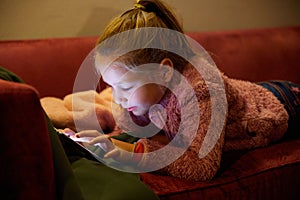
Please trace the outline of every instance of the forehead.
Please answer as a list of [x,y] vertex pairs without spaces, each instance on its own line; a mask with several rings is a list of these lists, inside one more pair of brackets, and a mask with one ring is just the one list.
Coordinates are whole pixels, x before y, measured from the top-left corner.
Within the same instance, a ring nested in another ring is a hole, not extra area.
[[122,62],[117,61],[113,62],[105,62],[106,58],[99,55],[96,58],[95,62],[98,73],[103,77],[103,80],[107,83],[111,85],[117,82],[131,82],[139,80],[140,81],[147,81],[152,78],[149,77],[156,76],[160,71],[159,67],[160,65],[156,63],[154,63],[145,64],[138,66],[128,66],[126,65]]
[[142,76],[131,70],[129,70],[124,67],[112,64],[112,65],[107,68],[102,74],[103,78],[103,80],[111,85],[114,85],[128,82],[132,82],[143,79],[142,78]]
[[103,71],[102,75],[105,76],[118,76],[120,78],[126,74],[130,72],[127,68],[119,66],[120,65],[113,64],[111,65],[108,67],[107,67],[105,71]]

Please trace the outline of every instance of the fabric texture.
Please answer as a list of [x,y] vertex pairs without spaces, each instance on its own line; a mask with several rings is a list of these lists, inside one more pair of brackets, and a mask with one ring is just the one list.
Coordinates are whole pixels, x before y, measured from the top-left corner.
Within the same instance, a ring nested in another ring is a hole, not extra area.
[[[52,154],[48,135],[43,114],[40,108],[37,91],[29,85],[2,80],[3,76],[1,74],[0,81],[0,108],[1,146],[0,155],[2,160],[0,167],[1,172],[0,176],[1,182],[1,199],[56,199],[54,171],[51,154]],[[36,119],[42,119],[38,124]]]
[[224,80],[225,81],[228,103],[228,114],[226,128],[224,151],[233,150],[254,149],[252,148],[263,147],[278,141],[283,137],[287,130],[288,126],[288,114],[282,103],[268,90],[259,86],[255,83],[247,81],[238,80],[225,77]]
[[299,177],[300,157],[299,140],[281,142],[281,143],[264,147],[262,152],[261,148],[250,151],[239,151],[227,152],[222,155],[222,164],[219,172],[216,178],[206,182],[180,179],[155,173],[145,173],[141,174],[142,180],[153,189],[153,190],[162,200],[181,199],[228,199],[232,200],[249,199],[296,199],[300,194],[299,189],[300,181]]
[[289,115],[288,129],[287,133],[287,137],[291,138],[294,137],[298,137],[299,139],[300,135],[299,136],[298,132],[300,128],[300,122],[299,124],[300,118],[300,85],[291,82],[285,81],[277,81],[273,80],[275,81],[271,81],[259,82],[258,84],[272,92],[280,101],[283,104]]
[[[49,96],[62,98],[68,94],[72,93],[73,89],[74,81],[77,75],[77,72],[86,56],[95,46],[97,38],[95,37],[91,37],[83,40],[81,38],[47,39],[40,39],[28,41],[21,40],[9,41],[0,41],[0,65],[8,69],[21,77],[25,82],[38,90],[41,97]],[[87,85],[83,84],[78,88],[78,91],[82,91],[92,89]],[[95,73],[86,74],[89,80],[96,79]],[[53,79],[56,82],[53,84]]]
[[[2,122],[1,127],[3,132],[2,137],[6,146],[3,146],[4,151],[2,157],[6,159],[5,164],[1,165],[1,171],[6,172],[2,180],[4,185],[2,187],[5,192],[4,197],[10,199],[83,199],[80,189],[74,176],[69,162],[58,138],[57,134],[50,121],[42,110],[39,100],[38,94],[34,88],[22,83],[23,81],[15,74],[4,68],[0,67],[0,79],[5,79],[0,81],[4,84],[0,88],[6,90],[6,92],[0,91],[1,97],[1,102],[0,106],[4,106],[1,113]],[[5,98],[10,102],[4,102]],[[35,121],[39,119],[42,121]]]
[[[275,142],[282,138],[287,129],[288,123],[288,115],[284,107],[276,97],[269,91],[253,83],[246,81],[231,79],[222,74],[228,105],[228,113],[225,117],[226,120],[224,126],[223,131],[220,135],[213,149],[203,158],[199,157],[200,148],[207,133],[211,118],[211,98],[218,98],[209,94],[206,84],[211,81],[213,83],[213,77],[209,80],[203,80],[197,73],[196,69],[192,66],[188,66],[182,73],[187,79],[192,86],[198,101],[193,103],[186,101],[180,105],[178,99],[189,99],[190,93],[186,88],[179,85],[174,94],[168,94],[159,102],[166,111],[166,120],[163,130],[170,141],[175,138],[180,129],[183,133],[184,137],[182,141],[186,140],[191,133],[193,125],[199,123],[199,125],[194,139],[182,156],[172,163],[159,171],[172,176],[187,179],[200,180],[202,181],[211,179],[215,176],[219,169],[221,161],[221,156],[223,151],[252,149],[259,147],[263,147]],[[150,139],[142,139],[138,141],[143,143],[146,153],[158,150],[166,145]],[[139,164],[142,167],[146,167],[152,164],[152,160],[156,158],[144,156]],[[197,122],[193,111],[197,106],[200,111],[199,122]],[[163,110],[149,111],[150,118],[161,113],[163,116]],[[213,87],[217,91],[222,89],[220,85],[215,84]],[[171,155],[175,155],[171,152],[165,154],[165,160]],[[121,116],[119,120],[128,121],[125,116]],[[180,112],[185,109],[189,111],[187,114]],[[156,122],[156,124],[164,124],[163,122]],[[219,107],[226,106],[225,102]],[[204,65],[201,60],[199,64]],[[173,151],[176,152],[176,146]]]
[[72,166],[74,173],[79,183],[81,183],[81,188],[83,192],[85,199],[88,200],[103,199],[118,200],[122,199],[127,200],[139,200],[141,199],[150,200],[159,199],[146,185],[141,183],[140,179],[138,174],[134,174],[126,173],[113,169],[102,164],[98,162],[85,159],[85,157],[73,162]]

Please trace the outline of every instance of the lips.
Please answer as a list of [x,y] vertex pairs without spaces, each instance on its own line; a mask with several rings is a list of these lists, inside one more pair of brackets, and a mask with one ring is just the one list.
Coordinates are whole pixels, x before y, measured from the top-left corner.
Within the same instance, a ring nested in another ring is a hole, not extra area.
[[138,107],[135,106],[127,108],[128,111],[132,111],[136,109]]

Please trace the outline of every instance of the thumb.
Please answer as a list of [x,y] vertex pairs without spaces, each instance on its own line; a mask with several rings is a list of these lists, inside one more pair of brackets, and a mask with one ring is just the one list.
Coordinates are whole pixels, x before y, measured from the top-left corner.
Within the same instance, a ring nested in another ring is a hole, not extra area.
[[120,151],[116,148],[114,148],[114,149],[110,151],[104,155],[104,158],[115,158],[119,156],[120,155]]

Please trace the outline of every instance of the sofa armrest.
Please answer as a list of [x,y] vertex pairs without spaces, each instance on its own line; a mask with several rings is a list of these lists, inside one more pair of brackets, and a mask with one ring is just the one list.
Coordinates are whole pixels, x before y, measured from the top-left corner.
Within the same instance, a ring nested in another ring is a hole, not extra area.
[[1,175],[1,184],[2,198],[7,199],[55,199],[55,183],[54,172],[50,142],[45,119],[37,91],[31,86],[24,84],[0,80],[0,105],[1,149],[0,153],[1,161],[0,167]]

